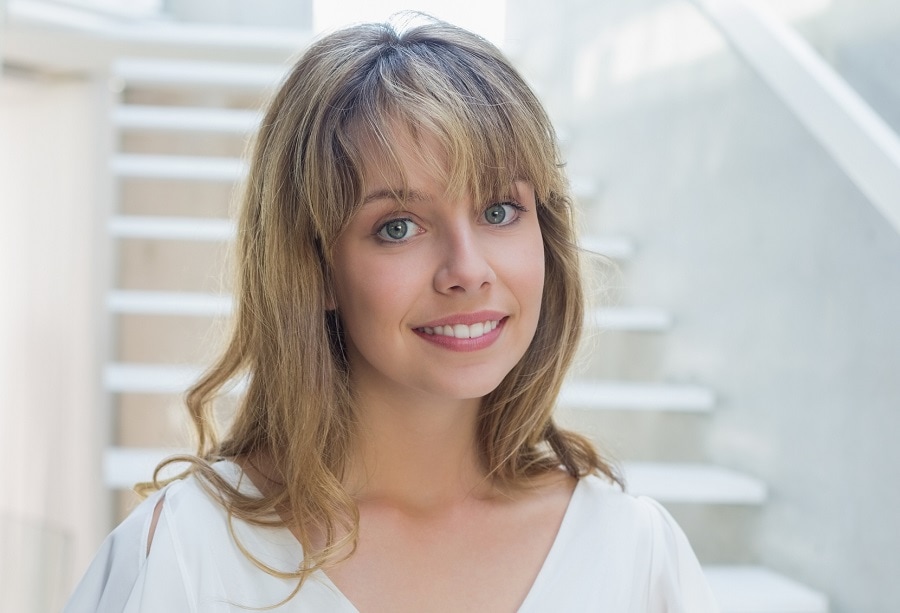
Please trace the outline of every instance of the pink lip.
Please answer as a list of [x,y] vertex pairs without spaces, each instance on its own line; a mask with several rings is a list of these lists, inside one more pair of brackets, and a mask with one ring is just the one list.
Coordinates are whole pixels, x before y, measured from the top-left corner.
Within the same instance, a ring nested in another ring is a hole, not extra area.
[[462,313],[449,316],[416,326],[417,329],[427,327],[433,328],[439,326],[460,324],[467,325],[471,325],[488,321],[499,321],[508,316],[504,313],[486,310],[472,313]]
[[[500,319],[495,329],[477,338],[464,339],[436,334],[428,334],[418,327],[413,330],[420,338],[445,349],[461,352],[477,351],[489,347],[498,339],[507,321],[507,316],[494,313],[486,319],[476,319],[473,323]],[[446,319],[447,323],[434,323],[433,326],[444,325],[452,325],[451,322],[464,323],[457,319]],[[431,324],[422,327],[432,327]]]

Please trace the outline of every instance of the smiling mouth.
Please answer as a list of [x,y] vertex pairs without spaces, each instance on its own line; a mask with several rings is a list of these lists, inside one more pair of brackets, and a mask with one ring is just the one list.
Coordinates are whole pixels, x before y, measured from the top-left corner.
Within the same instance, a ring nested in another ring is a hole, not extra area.
[[478,338],[496,329],[501,320],[487,320],[487,321],[476,323],[471,325],[459,324],[417,328],[415,329],[428,335],[439,336],[444,336],[461,339],[471,339]]

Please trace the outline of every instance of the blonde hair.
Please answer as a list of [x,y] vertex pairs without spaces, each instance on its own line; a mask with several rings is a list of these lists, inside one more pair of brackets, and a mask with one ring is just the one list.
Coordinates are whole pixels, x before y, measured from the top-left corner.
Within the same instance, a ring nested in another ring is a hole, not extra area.
[[[551,416],[564,377],[576,351],[583,324],[584,300],[572,207],[554,133],[543,107],[518,73],[492,44],[469,32],[436,20],[401,30],[389,24],[363,24],[325,36],[303,54],[271,102],[256,138],[239,223],[235,326],[228,347],[187,395],[187,404],[199,437],[197,456],[184,458],[233,516],[262,525],[292,525],[306,556],[293,576],[302,580],[312,571],[329,566],[357,537],[358,510],[341,484],[355,432],[347,363],[343,354],[338,316],[329,310],[331,249],[364,197],[363,168],[373,142],[387,160],[397,160],[396,146],[387,135],[398,122],[410,131],[432,135],[446,153],[447,167],[434,169],[444,174],[449,190],[468,191],[478,203],[509,188],[513,180],[524,179],[534,186],[545,253],[545,284],[537,332],[521,361],[483,401],[477,428],[477,447],[487,475],[505,484],[520,485],[562,467],[576,478],[597,472],[616,482],[619,477],[585,437],[557,428]],[[210,464],[220,458],[245,458],[264,451],[278,470],[278,486],[259,499],[241,494],[213,470]],[[247,386],[227,437],[220,442],[214,427],[213,401],[237,377],[246,376]],[[325,548],[313,548],[312,527],[325,537]]]

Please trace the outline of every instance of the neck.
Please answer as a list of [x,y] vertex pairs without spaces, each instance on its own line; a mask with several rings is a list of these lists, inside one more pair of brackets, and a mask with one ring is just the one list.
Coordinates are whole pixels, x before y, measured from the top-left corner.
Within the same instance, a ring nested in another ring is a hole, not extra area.
[[442,508],[485,490],[489,483],[479,459],[475,442],[475,430],[481,399],[458,400],[406,397],[400,401],[362,394],[356,402],[359,422],[357,442],[351,461],[347,480],[348,488],[359,501],[380,501],[418,508]]

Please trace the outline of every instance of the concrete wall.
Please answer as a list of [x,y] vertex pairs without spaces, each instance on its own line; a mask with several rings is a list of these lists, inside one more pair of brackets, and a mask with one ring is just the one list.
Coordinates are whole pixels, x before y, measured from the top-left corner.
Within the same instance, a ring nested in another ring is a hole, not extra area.
[[[510,0],[509,50],[547,102],[568,137],[567,156],[572,175],[593,178],[600,186],[599,196],[582,204],[591,231],[632,235],[639,245],[638,256],[624,267],[617,296],[622,303],[669,307],[676,314],[676,330],[632,356],[601,337],[598,351],[619,351],[618,376],[704,383],[716,388],[721,400],[702,440],[707,459],[765,478],[771,488],[770,501],[747,525],[754,538],[710,547],[717,557],[748,558],[783,572],[829,594],[834,613],[900,611],[900,528],[895,516],[900,505],[900,448],[894,443],[900,428],[900,238],[766,87],[686,2],[615,2]],[[805,24],[805,35],[828,52],[850,82],[862,86],[876,109],[899,109],[895,83],[879,81],[887,73],[845,58],[858,58],[871,43],[864,19],[838,32],[847,3],[838,2]],[[900,22],[876,18],[879,49],[900,41]],[[680,442],[659,435],[657,457],[675,457]]]

